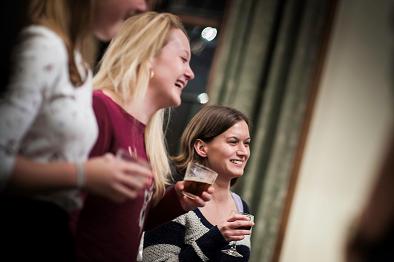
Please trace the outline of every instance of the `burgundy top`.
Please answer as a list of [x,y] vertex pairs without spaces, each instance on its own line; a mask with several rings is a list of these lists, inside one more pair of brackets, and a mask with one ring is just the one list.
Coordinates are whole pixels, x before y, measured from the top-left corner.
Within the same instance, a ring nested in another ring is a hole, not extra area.
[[[167,221],[186,212],[182,209],[175,191],[172,187],[157,206],[149,212],[150,216],[145,223],[145,217],[150,208],[151,189],[154,181],[139,194],[137,198],[119,204],[101,197],[89,195],[86,198],[84,207],[79,216],[76,235],[76,248],[78,261],[136,261],[141,235],[144,228],[151,228]],[[117,149],[122,148],[127,151],[129,147],[142,159],[148,160],[145,148],[144,137],[145,125],[137,120],[101,91],[97,89],[93,95],[93,105],[99,128],[99,135],[95,145],[91,152],[91,156],[99,156],[109,152],[116,154]]]

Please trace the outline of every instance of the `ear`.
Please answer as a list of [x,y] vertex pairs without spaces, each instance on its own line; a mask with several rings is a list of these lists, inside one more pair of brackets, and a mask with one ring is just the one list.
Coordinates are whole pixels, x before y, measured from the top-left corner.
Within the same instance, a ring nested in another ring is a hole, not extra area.
[[207,156],[207,146],[205,142],[200,139],[197,139],[194,144],[194,148],[197,154],[201,157],[206,158]]

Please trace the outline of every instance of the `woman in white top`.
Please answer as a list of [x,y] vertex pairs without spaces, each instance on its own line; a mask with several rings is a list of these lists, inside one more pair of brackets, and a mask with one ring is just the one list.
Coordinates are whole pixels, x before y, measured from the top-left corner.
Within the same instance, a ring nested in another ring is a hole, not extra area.
[[30,25],[23,29],[13,55],[12,71],[6,93],[0,99],[0,227],[2,247],[0,257],[11,257],[16,261],[28,259],[32,261],[73,261],[74,257],[72,232],[69,227],[70,214],[81,206],[80,189],[117,201],[135,197],[136,191],[145,186],[143,180],[135,181],[129,173],[138,173],[147,179],[152,175],[149,169],[119,160],[112,155],[108,155],[87,160],[87,156],[97,137],[97,126],[91,103],[92,95],[92,72],[79,51],[93,31],[101,40],[108,40],[114,36],[124,20],[134,12],[147,10],[145,0],[126,1],[122,0],[31,0],[29,17]]

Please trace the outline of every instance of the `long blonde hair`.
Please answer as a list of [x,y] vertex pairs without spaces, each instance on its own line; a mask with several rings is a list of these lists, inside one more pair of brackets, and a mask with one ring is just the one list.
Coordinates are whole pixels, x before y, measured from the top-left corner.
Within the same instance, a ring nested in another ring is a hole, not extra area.
[[[46,26],[58,34],[64,42],[67,50],[69,62],[69,69],[70,81],[76,86],[80,86],[85,81],[79,72],[74,57],[75,50],[82,50],[92,39],[92,30],[93,12],[95,0],[86,0],[82,1],[78,0],[30,0],[30,6],[29,11],[30,23]],[[88,60],[85,54],[82,53],[84,60]]]
[[[144,97],[148,87],[151,71],[151,62],[160,52],[167,42],[169,34],[172,29],[180,29],[185,31],[178,17],[168,13],[147,12],[142,14],[134,16],[125,21],[120,31],[117,35],[111,42],[100,63],[100,68],[94,79],[94,85],[96,88],[109,90],[118,96],[122,103],[135,101]],[[147,152],[155,177],[155,192],[152,198],[156,204],[164,194],[166,184],[168,184],[170,174],[170,170],[163,128],[164,115],[165,109],[159,109],[149,121],[145,130],[145,144]]]

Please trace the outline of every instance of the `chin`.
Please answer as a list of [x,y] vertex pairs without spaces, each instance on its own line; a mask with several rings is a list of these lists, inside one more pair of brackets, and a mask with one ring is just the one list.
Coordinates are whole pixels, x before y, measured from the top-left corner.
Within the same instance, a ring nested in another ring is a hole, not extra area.
[[239,177],[243,176],[244,172],[243,168],[242,170],[233,170],[233,172],[232,172],[234,176],[235,177]]
[[180,96],[178,97],[173,100],[173,104],[172,105],[173,107],[177,107],[181,105],[182,102]]
[[108,42],[112,40],[112,38],[116,36],[116,35],[120,30],[121,26],[123,23],[123,21],[119,21],[110,26],[108,26],[103,29],[95,31],[95,34],[98,39],[104,42]]

